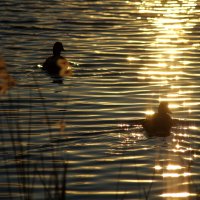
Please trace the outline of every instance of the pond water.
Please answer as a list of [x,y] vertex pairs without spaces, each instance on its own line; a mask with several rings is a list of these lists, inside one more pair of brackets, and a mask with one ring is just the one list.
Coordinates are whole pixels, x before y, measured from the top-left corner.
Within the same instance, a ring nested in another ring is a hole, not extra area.
[[[97,0],[69,0],[65,1],[55,0],[48,1],[32,0],[24,1],[4,0],[0,2],[0,21],[1,53],[8,63],[8,69],[17,82],[17,86],[11,89],[8,94],[0,97],[1,116],[0,120],[1,134],[0,199],[59,199],[57,193],[61,194],[60,199],[79,200],[140,200],[144,199],[159,200],[193,200],[200,199],[200,155],[199,151],[200,141],[199,133],[200,127],[200,70],[199,66],[200,46],[199,26],[200,22],[200,2],[196,0],[132,0],[128,1],[112,0],[103,1]],[[168,101],[174,118],[190,121],[190,126],[180,126],[172,128],[172,135],[166,138],[147,138],[141,126],[128,127],[129,122],[144,118],[146,113],[156,110],[161,100]],[[55,41],[61,41],[66,51],[62,54],[74,63],[74,76],[64,78],[63,84],[53,83],[52,79],[37,67],[50,55]]]

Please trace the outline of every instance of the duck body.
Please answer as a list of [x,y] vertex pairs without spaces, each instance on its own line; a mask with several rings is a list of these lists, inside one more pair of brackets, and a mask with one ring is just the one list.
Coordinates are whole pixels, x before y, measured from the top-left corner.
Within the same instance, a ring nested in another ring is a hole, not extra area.
[[64,49],[63,46],[61,42],[56,42],[53,47],[53,55],[47,58],[43,64],[43,68],[45,71],[51,75],[55,76],[59,76],[60,71],[61,67],[59,64],[59,61],[60,59],[65,60],[63,59],[67,60],[65,58],[61,56],[61,52],[65,50]]
[[166,137],[170,135],[171,128],[173,124],[173,122],[171,116],[167,114],[161,114],[157,113],[152,116],[147,118],[143,121],[142,125],[148,136],[155,136],[162,137]]
[[57,60],[61,57],[59,56],[50,56],[50,58],[49,56],[43,64],[43,69],[48,73],[51,75],[58,75],[59,73],[60,68],[59,67],[57,64]]
[[170,135],[170,133],[171,129],[173,125],[173,121],[169,113],[170,113],[169,109],[168,108],[168,104],[165,102],[161,102],[160,106],[159,104],[158,112],[151,116],[149,116],[145,119],[143,120],[142,125],[148,136],[153,137],[151,136],[166,137]]

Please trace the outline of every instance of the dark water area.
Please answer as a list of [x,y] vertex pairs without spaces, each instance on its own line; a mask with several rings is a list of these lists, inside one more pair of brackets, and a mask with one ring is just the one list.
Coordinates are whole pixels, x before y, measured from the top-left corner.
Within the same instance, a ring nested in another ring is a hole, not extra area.
[[[89,1],[78,0],[26,1],[2,0],[0,4],[0,33],[1,43],[0,52],[7,62],[9,72],[17,80],[17,85],[9,91],[7,95],[0,95],[0,108],[1,112],[0,123],[0,161],[0,199],[25,199],[28,194],[33,200],[53,199],[53,192],[58,191],[57,180],[65,185],[63,196],[70,200],[141,200],[145,199],[156,200],[200,200],[200,154],[199,150],[200,144],[199,132],[200,128],[200,57],[200,38],[199,34],[200,16],[200,2],[196,0],[135,0],[125,1],[115,0],[101,1],[97,0]],[[189,121],[191,125],[173,127],[171,136],[164,138],[153,137],[149,139],[141,126],[128,127],[126,122],[143,118],[157,108],[158,104],[163,100],[168,101],[174,118]],[[64,78],[63,84],[57,84],[37,66],[42,63],[51,53],[52,46],[55,41],[61,41],[66,51],[62,54],[70,61],[77,63],[74,67],[74,76]]]

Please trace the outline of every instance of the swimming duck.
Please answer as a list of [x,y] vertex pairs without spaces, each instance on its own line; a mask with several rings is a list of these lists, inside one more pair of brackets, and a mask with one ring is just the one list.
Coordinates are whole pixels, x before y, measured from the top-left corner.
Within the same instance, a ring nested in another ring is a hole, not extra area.
[[142,125],[146,132],[148,136],[154,136],[165,137],[170,135],[171,128],[173,124],[173,121],[170,115],[171,113],[171,112],[168,107],[168,102],[161,102],[158,108],[158,112],[151,116],[148,116],[142,123]]
[[61,57],[61,52],[65,50],[64,49],[63,46],[61,42],[56,42],[53,47],[53,55],[47,58],[45,62],[43,64],[43,69],[47,71],[50,75],[60,76],[63,77],[65,75],[69,75],[71,70],[70,71],[71,67],[68,61],[62,56]]

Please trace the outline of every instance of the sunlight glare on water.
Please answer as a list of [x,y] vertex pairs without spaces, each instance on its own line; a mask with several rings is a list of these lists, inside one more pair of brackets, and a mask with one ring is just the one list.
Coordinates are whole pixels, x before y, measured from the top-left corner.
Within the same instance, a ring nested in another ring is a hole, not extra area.
[[[64,193],[66,199],[75,200],[116,200],[120,199],[129,200],[195,200],[199,198],[200,167],[199,163],[200,159],[199,151],[200,139],[199,135],[200,97],[199,83],[200,71],[199,53],[200,41],[199,31],[200,21],[200,3],[196,0],[131,0],[127,1],[115,0],[103,1],[99,0],[91,1],[87,0],[67,1],[20,1],[8,0],[0,2],[1,17],[0,36],[2,38],[1,51],[7,62],[9,71],[17,79],[17,86],[0,99],[0,109],[2,113],[0,120],[1,138],[1,163],[0,168],[1,180],[0,199],[23,199],[24,195],[31,194],[31,198],[39,200],[50,199],[48,195],[53,195],[57,179],[61,179],[65,184]],[[173,118],[187,122],[187,126],[176,126],[172,128],[172,134],[165,138],[156,137],[148,138],[141,125],[138,121],[156,112],[160,101],[168,101]],[[55,41],[61,41],[65,49],[63,54],[68,60],[76,63],[73,68],[74,75],[64,79],[62,84],[56,82],[40,69],[45,59],[52,54],[52,46]],[[66,174],[66,179],[61,178],[61,174]],[[45,189],[52,192],[45,194]],[[67,166],[64,171],[62,166]]]

